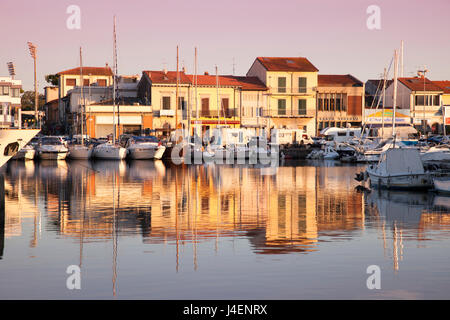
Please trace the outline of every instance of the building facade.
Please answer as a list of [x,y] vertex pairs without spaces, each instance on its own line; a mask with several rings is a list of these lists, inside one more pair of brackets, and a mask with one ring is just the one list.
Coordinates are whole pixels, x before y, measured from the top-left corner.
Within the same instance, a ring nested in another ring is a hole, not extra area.
[[315,117],[316,109],[316,101],[317,79],[318,69],[304,57],[258,57],[248,71],[247,76],[257,77],[268,89],[266,95],[267,101],[263,116],[268,118],[269,127],[272,128],[304,129],[309,135],[315,135],[316,129]]
[[[413,77],[411,78],[398,78],[397,99],[397,108],[402,109],[406,109],[410,111],[410,124],[423,132],[423,129],[426,128],[426,132],[441,133],[442,131],[443,117],[441,99],[443,93],[443,89],[425,77]],[[386,90],[386,103],[389,107],[393,105],[393,87],[392,83]]]
[[365,90],[364,89],[364,83],[349,74],[345,75],[318,75],[317,100],[317,115],[316,117],[318,133],[323,129],[329,127],[338,127],[345,128],[350,126],[355,127],[361,126],[363,119],[363,111]]
[[0,77],[0,127],[4,127],[21,126],[21,121],[20,117],[21,109],[21,88],[22,90],[21,80],[17,80],[8,76]]

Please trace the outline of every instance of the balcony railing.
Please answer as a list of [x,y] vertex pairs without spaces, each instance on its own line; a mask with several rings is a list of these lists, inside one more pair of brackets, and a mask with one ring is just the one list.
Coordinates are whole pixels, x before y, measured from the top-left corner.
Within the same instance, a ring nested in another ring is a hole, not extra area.
[[[218,113],[218,111],[216,110],[199,110],[198,113],[199,113],[198,117],[211,118],[217,118],[218,116],[222,117],[229,118],[237,117],[239,115],[238,113],[238,109],[226,109],[228,110],[223,110]],[[192,117],[197,118],[196,111],[192,111]]]
[[274,87],[269,87],[269,92],[270,94],[291,95],[310,95],[315,93],[316,91],[316,87],[281,87],[278,86]]

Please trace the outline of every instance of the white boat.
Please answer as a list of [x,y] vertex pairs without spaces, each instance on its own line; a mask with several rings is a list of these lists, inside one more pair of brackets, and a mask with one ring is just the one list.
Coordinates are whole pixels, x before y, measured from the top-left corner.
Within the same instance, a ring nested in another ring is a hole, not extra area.
[[68,149],[61,138],[52,136],[47,136],[41,138],[37,147],[36,148],[37,152],[37,156],[41,159],[46,160],[63,160],[67,157],[68,153]]
[[101,144],[95,147],[93,152],[93,156],[96,158],[100,159],[117,160],[124,160],[127,154],[127,149],[120,146],[121,145],[114,144],[107,142],[108,143]]
[[334,160],[339,158],[339,153],[332,147],[328,145],[328,146],[325,147],[323,155],[323,159],[328,160]]
[[13,158],[15,160],[33,160],[35,157],[36,152],[35,148],[31,145],[28,144],[23,148],[19,150],[20,151],[16,153]]
[[8,128],[6,129],[0,129],[0,167],[2,166],[18,152],[28,144],[32,138],[38,134],[40,130],[38,129],[16,129]]
[[421,152],[421,157],[422,161],[449,161],[450,159],[450,149],[448,146],[444,145],[442,146],[438,146],[432,147],[422,153]]
[[69,157],[72,159],[89,159],[92,157],[93,151],[93,147],[91,146],[74,144],[69,146]]
[[450,177],[435,177],[433,180],[434,188],[436,191],[444,193],[450,193]]
[[149,136],[147,137],[131,137],[127,142],[126,146],[128,154],[131,159],[161,159],[162,156],[165,150],[165,147],[161,145],[157,138],[153,136]]
[[372,164],[366,169],[370,182],[370,186],[390,189],[401,188],[406,188],[410,189],[415,188],[430,188],[433,184],[433,175],[429,172],[425,172],[423,164],[418,149],[408,148],[391,148],[382,154],[378,163],[376,164]]

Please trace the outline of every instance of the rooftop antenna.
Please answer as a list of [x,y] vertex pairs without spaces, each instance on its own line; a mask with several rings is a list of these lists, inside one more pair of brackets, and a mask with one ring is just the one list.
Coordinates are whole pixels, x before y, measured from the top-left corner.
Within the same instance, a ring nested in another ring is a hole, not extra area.
[[12,79],[14,80],[15,74],[16,76],[15,69],[13,62],[7,62],[7,65],[9,73]]
[[404,77],[404,42],[405,41],[401,40],[401,44],[400,59],[401,63],[400,64],[400,77]]
[[233,57],[232,71],[233,77],[235,74],[235,58]]

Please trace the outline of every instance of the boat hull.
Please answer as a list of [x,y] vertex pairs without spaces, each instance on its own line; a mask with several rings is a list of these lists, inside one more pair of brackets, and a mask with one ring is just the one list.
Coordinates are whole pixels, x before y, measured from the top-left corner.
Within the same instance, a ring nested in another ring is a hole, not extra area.
[[93,149],[85,146],[72,146],[74,147],[69,147],[69,158],[74,159],[89,159],[92,157]]
[[131,159],[139,160],[150,159],[154,159],[155,157],[155,155],[158,149],[156,148],[137,148],[135,149],[128,149],[129,157]]
[[35,157],[36,151],[33,149],[29,149],[23,148],[25,149],[21,149],[13,158],[15,160],[33,160]]
[[[0,167],[2,166],[9,160],[18,152],[35,136],[39,133],[40,129],[0,129]],[[15,144],[16,142],[18,148],[13,148],[16,152],[8,153],[6,149],[11,144]]]
[[93,154],[95,158],[101,159],[112,160],[124,160],[127,154],[127,150],[125,148],[117,146],[111,146],[113,145],[109,146],[96,147]]
[[450,195],[450,179],[448,178],[446,179],[433,179],[434,189],[439,192],[444,193],[449,193]]
[[427,173],[421,174],[406,175],[390,176],[380,176],[373,173],[369,171],[367,171],[370,181],[370,185],[375,188],[396,189],[427,189],[433,187],[433,180],[431,175]]

